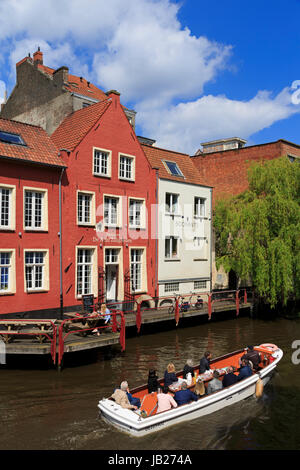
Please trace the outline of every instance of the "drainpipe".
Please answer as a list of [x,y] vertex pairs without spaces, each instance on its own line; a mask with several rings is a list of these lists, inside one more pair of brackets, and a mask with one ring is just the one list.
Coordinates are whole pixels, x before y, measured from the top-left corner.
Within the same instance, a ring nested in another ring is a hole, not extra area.
[[65,168],[62,168],[62,169],[59,180],[59,246],[60,254],[59,252],[60,261],[59,259],[60,265],[60,318],[62,321],[63,317],[63,282],[62,275],[63,277],[62,270],[62,202],[61,185],[62,179],[64,172]]
[[155,167],[156,175],[156,221],[155,242],[155,299],[156,309],[158,305],[158,299],[157,301],[158,295],[158,227],[159,219],[158,215],[159,213],[158,206],[158,202],[159,182],[159,169]]

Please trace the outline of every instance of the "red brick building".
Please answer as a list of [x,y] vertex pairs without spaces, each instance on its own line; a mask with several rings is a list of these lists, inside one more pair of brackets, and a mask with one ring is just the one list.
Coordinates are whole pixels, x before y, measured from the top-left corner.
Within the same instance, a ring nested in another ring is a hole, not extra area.
[[95,297],[109,301],[121,301],[136,298],[141,301],[155,295],[155,242],[151,238],[150,212],[151,204],[155,204],[155,191],[156,177],[126,116],[120,101],[119,93],[111,90],[105,100],[70,114],[53,133],[52,138],[60,153],[67,167],[63,181],[63,219],[62,223],[63,283],[64,288],[63,297],[64,307],[80,306],[82,302],[82,295],[93,293]]
[[[196,155],[192,157],[195,164],[201,176],[201,179],[214,188],[213,195],[214,204],[220,198],[232,195],[237,195],[248,188],[248,170],[252,163],[261,161],[274,159],[285,155],[289,157],[291,161],[300,157],[300,145],[295,144],[282,139],[274,142],[244,147],[237,146],[233,149],[223,150],[218,150],[218,148],[224,148],[226,141],[215,141],[213,147],[214,151],[208,150],[209,144],[203,146],[203,152],[198,151]],[[242,139],[227,139],[231,142],[235,140],[239,141]]]
[[60,299],[59,252],[59,183],[65,164],[57,153],[56,147],[44,130],[38,127],[17,122],[0,119],[0,313],[29,312],[43,310],[50,313],[59,306]]

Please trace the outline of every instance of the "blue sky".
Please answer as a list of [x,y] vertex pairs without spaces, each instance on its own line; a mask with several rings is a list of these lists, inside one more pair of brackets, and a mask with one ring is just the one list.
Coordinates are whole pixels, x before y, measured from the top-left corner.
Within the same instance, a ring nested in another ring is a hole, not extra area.
[[276,0],[253,1],[217,0],[209,2],[201,0],[109,0],[90,0],[84,4],[81,0],[60,0],[58,9],[56,0],[23,0],[19,3],[12,0],[0,0],[0,101],[6,87],[10,93],[15,83],[15,63],[40,46],[44,54],[44,63],[54,68],[68,64],[71,73],[84,76],[104,90],[115,88],[120,90],[122,103],[137,110],[137,133],[156,139],[158,145],[193,154],[203,141],[236,136],[247,139],[249,144],[263,143],[283,138],[299,144],[300,105],[291,99],[293,92],[291,85],[296,80],[300,80],[299,50],[300,38],[300,1],[294,0],[287,2]]

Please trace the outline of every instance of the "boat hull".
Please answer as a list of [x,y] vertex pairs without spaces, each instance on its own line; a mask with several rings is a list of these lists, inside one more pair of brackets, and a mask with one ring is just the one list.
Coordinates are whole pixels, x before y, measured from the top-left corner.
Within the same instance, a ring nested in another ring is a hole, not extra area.
[[142,418],[131,410],[124,409],[109,399],[104,399],[99,402],[98,406],[102,416],[106,421],[115,426],[120,430],[135,436],[144,436],[177,424],[196,419],[218,411],[224,408],[254,395],[256,390],[256,383],[260,378],[263,382],[264,386],[268,383],[276,367],[282,356],[282,351],[278,350],[277,358],[274,362],[259,372],[246,379],[231,386],[199,399],[199,400],[146,418]]

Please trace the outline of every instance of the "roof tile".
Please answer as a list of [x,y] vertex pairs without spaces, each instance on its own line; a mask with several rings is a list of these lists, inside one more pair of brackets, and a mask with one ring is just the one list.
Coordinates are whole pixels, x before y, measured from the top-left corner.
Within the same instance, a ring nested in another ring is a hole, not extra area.
[[106,97],[106,101],[102,101],[81,109],[67,116],[64,120],[51,136],[51,138],[55,144],[59,149],[63,148],[72,151],[76,147],[91,128],[102,116],[110,105],[111,103],[111,99]]
[[65,165],[63,161],[59,158],[57,149],[46,132],[40,127],[15,121],[0,118],[0,130],[17,134],[21,136],[26,145],[22,145],[7,143],[0,141],[0,157],[3,157],[35,163],[44,164],[54,166],[64,167]]

